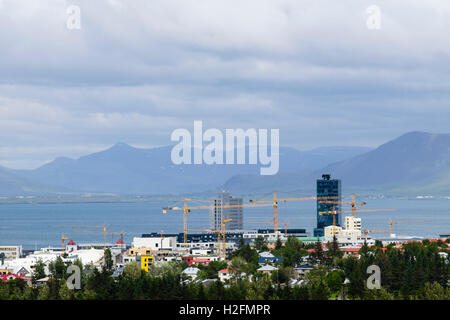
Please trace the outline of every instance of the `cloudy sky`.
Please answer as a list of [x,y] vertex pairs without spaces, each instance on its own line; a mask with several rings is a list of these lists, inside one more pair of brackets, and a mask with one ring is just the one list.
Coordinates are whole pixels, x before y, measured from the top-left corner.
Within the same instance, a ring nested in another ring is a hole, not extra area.
[[[34,168],[58,156],[76,157],[106,148],[119,141],[136,146],[149,147],[171,144],[170,135],[175,128],[192,129],[194,120],[203,120],[204,128],[279,128],[281,145],[305,149],[323,146],[376,146],[409,131],[450,132],[450,4],[449,0],[371,0],[328,1],[322,0],[71,0],[0,0],[0,164],[12,168]],[[367,28],[368,14],[365,9],[376,4],[381,10],[380,30]],[[72,4],[80,7],[81,29],[68,29],[67,20],[74,16],[66,11]]]

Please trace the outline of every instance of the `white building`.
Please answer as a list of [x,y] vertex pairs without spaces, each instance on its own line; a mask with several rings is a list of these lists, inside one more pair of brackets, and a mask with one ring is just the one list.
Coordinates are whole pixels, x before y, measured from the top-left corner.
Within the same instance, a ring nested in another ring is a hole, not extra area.
[[277,231],[276,233],[260,233],[259,234],[257,230],[252,230],[248,231],[245,231],[242,238],[247,239],[254,240],[258,238],[258,237],[262,237],[267,242],[275,242],[279,239],[283,242],[287,240],[287,238],[284,233],[284,232]]
[[3,253],[4,255],[4,260],[11,260],[19,258],[22,254],[22,246],[0,246],[0,254]]
[[157,236],[159,237],[135,237],[133,238],[132,247],[135,248],[149,248],[152,250],[172,250],[176,249],[177,245],[177,237],[163,237]]
[[218,273],[219,280],[222,282],[226,282],[226,281],[231,279],[232,277],[231,273],[229,269],[221,269],[223,270],[219,270]]

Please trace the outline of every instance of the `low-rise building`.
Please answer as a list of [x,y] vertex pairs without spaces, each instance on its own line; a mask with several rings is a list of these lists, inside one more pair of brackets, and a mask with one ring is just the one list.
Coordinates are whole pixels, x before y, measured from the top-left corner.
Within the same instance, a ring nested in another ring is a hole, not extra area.
[[297,265],[297,266],[293,268],[294,273],[297,278],[303,278],[306,274],[308,272],[314,269],[314,266],[305,264],[307,265]]
[[151,234],[149,235],[145,235],[145,237],[133,237],[132,248],[137,249],[144,248],[152,250],[175,250],[177,243],[177,236],[171,236],[167,237],[157,234]]
[[[0,254],[3,253],[3,260],[5,261],[17,259],[21,257],[22,255],[22,246],[0,246]],[[1,264],[1,260],[0,262]]]
[[218,271],[218,275],[219,279],[221,282],[225,282],[231,279],[232,276],[230,270],[228,269],[223,269]]
[[260,272],[270,275],[275,271],[279,269],[278,268],[270,265],[265,265],[257,269],[258,272]]
[[189,279],[195,280],[197,279],[198,273],[201,270],[195,267],[188,267],[181,272],[186,275],[191,278]]
[[147,272],[149,271],[149,267],[154,263],[154,257],[150,255],[137,255],[136,258],[136,260],[139,264],[142,270],[146,271]]

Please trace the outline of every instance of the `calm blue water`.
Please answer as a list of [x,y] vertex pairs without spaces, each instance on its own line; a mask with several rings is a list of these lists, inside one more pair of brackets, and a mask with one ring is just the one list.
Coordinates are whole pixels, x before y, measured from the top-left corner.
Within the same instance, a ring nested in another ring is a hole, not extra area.
[[[143,203],[85,203],[63,204],[0,204],[0,245],[22,245],[24,249],[30,249],[61,245],[61,233],[67,233],[69,238],[77,242],[90,242],[103,243],[103,234],[79,233],[73,232],[82,228],[55,227],[71,225],[108,225],[108,231],[119,232],[123,230],[126,234],[124,238],[127,243],[131,243],[133,237],[139,236],[143,233],[158,232],[162,230],[166,233],[182,232],[182,211],[170,211],[164,215],[161,208],[165,206],[182,206],[182,203],[168,202],[147,202]],[[370,200],[364,208],[371,209],[393,208],[398,210],[391,212],[360,213],[359,217],[363,218],[363,229],[388,229],[389,218],[396,220],[428,220],[429,222],[394,224],[394,232],[398,235],[414,235],[426,237],[435,237],[441,234],[450,234],[450,200],[384,200]],[[305,201],[279,204],[279,221],[287,221],[289,228],[306,228],[311,234],[316,222],[314,201]],[[260,208],[244,208],[244,220],[272,221],[273,213],[271,206]],[[209,218],[207,210],[194,210],[189,214],[188,223],[189,228],[208,228]],[[271,225],[246,223],[245,228],[269,228]],[[118,236],[108,236],[107,241],[117,240]],[[86,230],[94,230],[101,231],[100,228],[83,228]],[[285,227],[280,223],[280,229]]]

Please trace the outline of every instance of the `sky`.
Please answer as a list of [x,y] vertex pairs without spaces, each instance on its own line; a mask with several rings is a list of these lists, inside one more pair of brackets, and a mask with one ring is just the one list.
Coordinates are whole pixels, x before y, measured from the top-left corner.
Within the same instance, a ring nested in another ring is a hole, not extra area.
[[[280,144],[304,150],[322,146],[377,146],[410,131],[448,133],[450,116],[450,2],[446,0],[347,1],[303,0],[69,0],[0,0],[0,165],[16,169],[35,168],[59,156],[77,157],[107,148],[120,141],[139,147],[153,147],[173,144],[169,137],[177,127],[192,130],[194,120],[202,120],[204,128],[280,129]],[[375,4],[380,10],[379,29],[370,29],[366,23],[372,16],[366,9]],[[68,28],[68,20],[73,22],[73,4],[80,9],[80,29]]]

